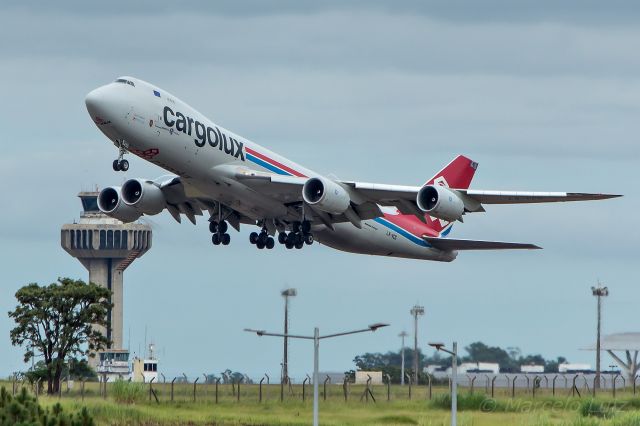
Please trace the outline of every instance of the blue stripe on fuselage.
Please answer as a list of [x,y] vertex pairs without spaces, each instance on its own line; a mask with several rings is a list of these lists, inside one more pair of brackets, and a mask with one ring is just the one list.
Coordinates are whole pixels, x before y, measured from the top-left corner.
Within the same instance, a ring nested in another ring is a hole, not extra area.
[[276,167],[248,153],[247,152],[246,157],[247,159],[257,164],[274,172],[278,174],[283,175],[291,176],[291,174]]
[[374,219],[374,221],[398,233],[406,238],[412,242],[418,245],[425,247],[432,247],[430,245],[420,238],[414,235],[394,224],[390,222],[385,219],[379,217]]

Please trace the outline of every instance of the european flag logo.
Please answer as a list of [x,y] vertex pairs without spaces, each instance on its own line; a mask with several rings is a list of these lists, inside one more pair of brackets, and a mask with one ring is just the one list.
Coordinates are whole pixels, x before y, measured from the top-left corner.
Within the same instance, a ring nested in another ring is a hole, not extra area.
[[156,97],[161,97],[160,94],[160,92],[155,90],[153,92]]

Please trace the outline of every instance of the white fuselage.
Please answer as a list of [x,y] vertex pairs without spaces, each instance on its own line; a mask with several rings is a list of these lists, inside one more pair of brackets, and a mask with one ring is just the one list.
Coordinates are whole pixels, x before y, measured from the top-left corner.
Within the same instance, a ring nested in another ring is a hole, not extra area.
[[[249,170],[295,176],[316,177],[320,175],[238,135],[216,124],[176,97],[142,80],[126,77],[132,84],[113,82],[92,91],[86,101],[89,112],[98,127],[112,141],[125,141],[127,150],[146,160],[180,176],[188,196],[214,199],[252,219],[278,218],[288,220],[298,220],[294,211],[287,207],[287,201],[273,198],[266,187],[264,192],[254,185],[249,187],[235,177],[237,173]],[[357,253],[445,261],[454,260],[457,253],[437,250],[424,243],[420,236],[402,229],[383,218],[363,221],[361,230],[348,222],[334,224],[334,231],[323,225],[314,225],[313,232],[316,239],[324,244],[340,250]],[[396,209],[385,208],[385,217],[400,215]]]

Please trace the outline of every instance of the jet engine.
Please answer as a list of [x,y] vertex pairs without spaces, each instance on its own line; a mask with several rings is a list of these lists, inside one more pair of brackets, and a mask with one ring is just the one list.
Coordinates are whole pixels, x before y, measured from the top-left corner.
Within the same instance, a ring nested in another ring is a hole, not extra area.
[[142,215],[135,208],[124,203],[121,196],[121,187],[107,187],[102,190],[98,196],[97,202],[98,204],[98,208],[104,213],[125,223],[132,222],[138,219]]
[[129,179],[123,184],[121,192],[122,198],[125,204],[134,208],[142,214],[153,215],[160,213],[166,207],[166,200],[164,195],[160,188],[151,182],[146,180],[138,179]]
[[308,179],[305,183],[302,190],[303,199],[308,204],[322,211],[333,214],[342,214],[350,207],[350,197],[343,187],[331,180],[320,177]]
[[426,185],[418,192],[416,201],[419,208],[423,211],[434,217],[450,222],[458,220],[461,218],[464,212],[464,203],[456,194],[444,186],[436,185]]

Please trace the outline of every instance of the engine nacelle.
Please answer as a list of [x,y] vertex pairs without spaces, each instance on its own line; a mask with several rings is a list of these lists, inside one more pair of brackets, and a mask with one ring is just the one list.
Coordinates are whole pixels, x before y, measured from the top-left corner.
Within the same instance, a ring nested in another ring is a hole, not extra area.
[[464,203],[456,194],[444,186],[436,185],[426,185],[418,192],[416,201],[419,208],[423,211],[434,217],[450,222],[456,221],[461,218],[464,212]]
[[350,207],[350,198],[345,189],[338,184],[329,179],[316,177],[308,179],[305,183],[302,190],[304,202],[322,211],[333,214],[342,214]]
[[97,202],[99,210],[101,211],[109,216],[120,220],[125,223],[132,222],[138,219],[142,214],[134,208],[124,203],[121,196],[121,187],[107,187],[102,190],[98,196]]
[[166,206],[166,200],[164,195],[159,187],[148,181],[137,179],[129,179],[123,185],[121,191],[122,199],[124,203],[134,208],[141,213],[149,215],[154,215],[160,213]]

